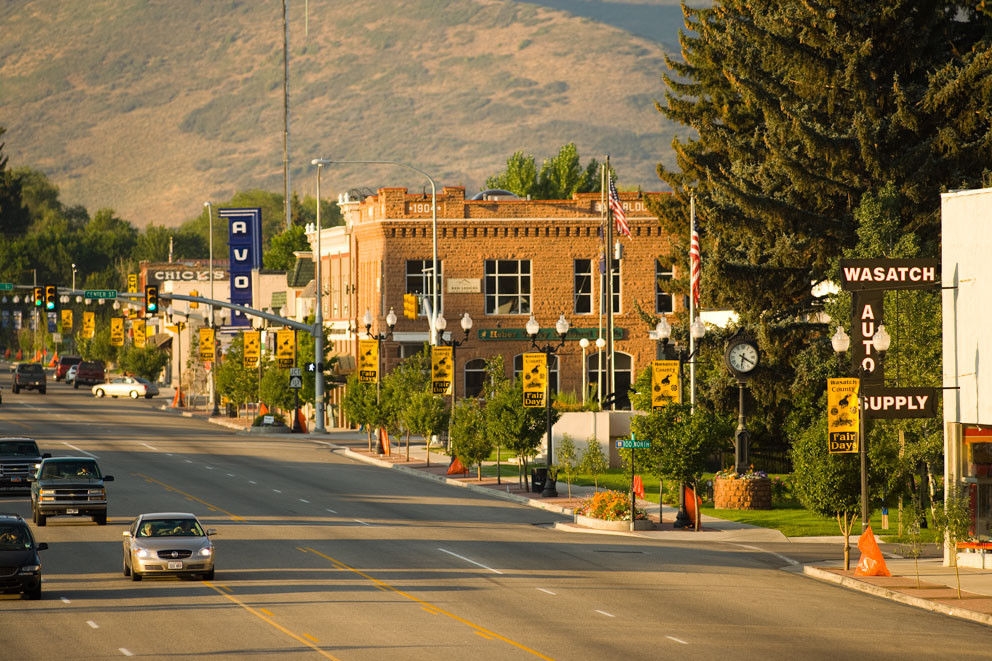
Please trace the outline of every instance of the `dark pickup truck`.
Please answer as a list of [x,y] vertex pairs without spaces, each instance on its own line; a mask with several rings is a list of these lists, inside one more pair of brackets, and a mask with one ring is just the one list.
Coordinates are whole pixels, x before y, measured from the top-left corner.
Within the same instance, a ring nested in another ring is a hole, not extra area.
[[16,366],[11,390],[13,394],[17,394],[22,390],[36,390],[41,394],[45,395],[47,388],[47,375],[43,366],[39,363],[21,363]]
[[36,470],[42,459],[51,456],[47,453],[41,453],[35,440],[24,437],[1,437],[0,442],[0,493],[21,491],[25,492],[30,491],[30,477]]
[[90,386],[106,382],[105,367],[103,361],[83,361],[78,364],[77,371],[73,384],[74,389],[78,389],[80,385],[88,385]]
[[112,475],[103,475],[95,459],[88,457],[50,457],[42,460],[36,472],[31,478],[31,500],[33,521],[40,527],[45,526],[49,516],[90,516],[99,525],[106,525],[108,501],[104,483],[115,480]]

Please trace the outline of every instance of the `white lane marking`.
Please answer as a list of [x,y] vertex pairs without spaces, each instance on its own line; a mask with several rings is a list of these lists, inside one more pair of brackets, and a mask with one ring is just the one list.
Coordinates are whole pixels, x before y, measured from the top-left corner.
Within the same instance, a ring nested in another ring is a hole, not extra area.
[[124,656],[129,657],[133,656],[132,652],[126,648],[119,648],[119,650]]
[[333,514],[337,514],[337,511],[329,508],[325,508],[325,512],[326,511]]
[[272,492],[281,494],[282,492],[281,490],[277,489],[272,489]]
[[98,458],[98,455],[88,452],[72,444],[67,442],[63,442],[64,445],[75,451],[80,453],[91,457]]
[[608,612],[601,610],[596,609],[595,612],[608,617],[614,618],[615,616],[612,614]]
[[683,645],[688,645],[688,642],[673,636],[667,635],[666,638]]
[[207,470],[214,470],[214,467],[209,465],[206,465],[205,468]]
[[736,544],[738,547],[757,552],[766,553],[785,562],[789,565],[797,566],[801,563],[795,560],[775,552],[765,550],[754,546],[742,544]]
[[93,621],[88,619],[87,624],[93,629],[97,629],[100,627]]
[[144,442],[140,444],[153,451],[159,452],[158,451],[158,449],[150,444],[146,442]]
[[300,502],[304,503],[309,504],[310,501],[306,499],[300,498],[299,501]]
[[70,604],[71,602],[71,600],[70,599],[65,597],[61,597],[61,601],[66,604]]
[[355,522],[365,526],[369,526],[372,524],[357,519],[353,519]]
[[548,589],[542,588],[536,588],[537,590],[553,596],[557,595],[558,594]]
[[184,459],[185,463],[190,464],[194,463],[193,461],[189,459]]
[[485,565],[453,552],[443,548],[439,548],[438,550],[445,553],[469,563],[497,574],[502,574],[503,572]]
[[227,477],[231,477],[232,478],[236,476],[235,474],[231,473],[227,473]]
[[258,484],[257,483],[257,482],[253,480],[249,480],[249,484],[254,485]]

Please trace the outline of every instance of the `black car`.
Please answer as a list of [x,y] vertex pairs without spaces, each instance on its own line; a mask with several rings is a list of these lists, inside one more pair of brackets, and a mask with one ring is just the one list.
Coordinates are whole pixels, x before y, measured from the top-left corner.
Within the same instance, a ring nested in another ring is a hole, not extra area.
[[30,491],[30,477],[36,470],[43,458],[50,457],[49,453],[41,453],[34,439],[23,437],[0,437],[0,493],[19,491]]
[[48,548],[47,542],[36,543],[26,522],[18,514],[0,513],[0,593],[22,593],[26,599],[40,599],[42,587],[42,566],[38,552]]
[[47,389],[47,376],[43,366],[39,363],[21,363],[16,366],[11,390],[13,394],[18,394],[20,390],[36,390],[42,394],[45,394]]

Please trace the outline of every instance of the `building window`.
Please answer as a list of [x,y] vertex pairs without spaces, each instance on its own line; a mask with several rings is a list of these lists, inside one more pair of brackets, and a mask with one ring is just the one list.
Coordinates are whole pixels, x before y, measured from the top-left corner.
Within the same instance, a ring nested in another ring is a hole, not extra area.
[[[406,293],[416,294],[418,298],[418,314],[423,316],[427,313],[423,306],[423,297],[430,297],[433,292],[431,285],[431,273],[433,269],[433,259],[426,260],[406,260]],[[438,264],[439,276],[437,282],[443,282],[443,262],[439,260]],[[436,291],[441,292],[439,283]]]
[[574,259],[573,288],[574,310],[574,314],[592,314],[594,311],[593,306],[594,300],[593,285],[594,281],[593,274],[593,260],[589,259]]
[[531,314],[531,260],[485,260],[485,312],[490,315]]
[[669,291],[673,275],[672,267],[663,265],[657,258],[655,261],[655,314],[669,313],[673,312],[673,296]]
[[486,363],[484,359],[474,359],[467,362],[464,369],[464,397],[469,398],[476,398],[482,396],[486,377]]
[[[612,287],[613,287],[612,296],[612,311],[615,315],[621,313],[621,288],[620,265],[614,261],[613,266],[614,269]],[[605,272],[602,272],[599,279],[601,287],[601,291],[599,299],[601,303],[601,310],[606,310],[606,281]]]
[[[559,390],[559,375],[558,371],[559,363],[558,356],[551,353],[548,372],[548,380],[550,392],[553,397]],[[523,354],[518,354],[514,357],[513,366],[513,379],[521,378],[521,374],[523,369]]]

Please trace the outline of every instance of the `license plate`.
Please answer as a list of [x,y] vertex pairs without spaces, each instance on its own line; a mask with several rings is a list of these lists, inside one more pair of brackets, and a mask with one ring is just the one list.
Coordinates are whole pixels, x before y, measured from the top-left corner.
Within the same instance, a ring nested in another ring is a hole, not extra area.
[[10,480],[11,483],[21,483],[22,481],[23,480],[19,477],[11,477]]
[[183,563],[180,561],[168,561],[168,570],[181,570],[183,567]]
[[74,515],[79,513],[79,510],[76,508],[67,508],[66,510],[66,514],[70,515]]

